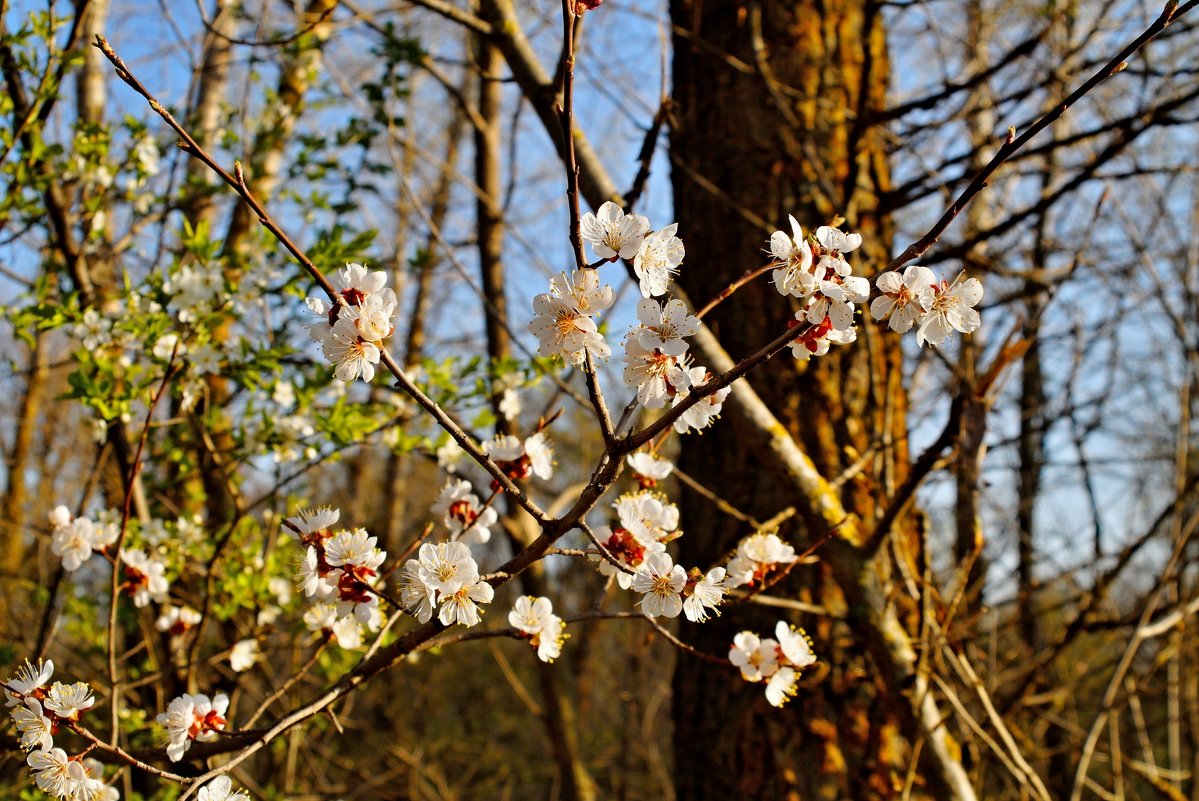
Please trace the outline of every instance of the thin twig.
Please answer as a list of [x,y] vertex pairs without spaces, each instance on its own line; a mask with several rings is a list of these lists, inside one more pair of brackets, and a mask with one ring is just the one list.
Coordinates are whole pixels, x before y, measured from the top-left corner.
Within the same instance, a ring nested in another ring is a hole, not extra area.
[[112,572],[110,584],[110,605],[108,613],[106,651],[110,694],[110,716],[111,720],[110,745],[116,748],[120,732],[119,721],[120,694],[115,645],[117,626],[117,615],[119,606],[121,549],[127,534],[134,490],[141,464],[141,459],[150,429],[150,422],[155,410],[175,372],[175,360],[178,354],[180,342],[176,341],[165,369],[163,377],[155,394],[148,405],[144,422],[126,479],[120,529],[112,550]]
[[887,265],[886,270],[898,269],[923,255],[937,243],[946,230],[972,199],[990,184],[990,179],[1001,166],[1034,137],[1061,117],[1071,106],[1105,80],[1119,73],[1127,66],[1126,61],[1159,35],[1173,22],[1199,5],[1199,0],[1191,0],[1179,7],[1177,0],[1168,0],[1157,20],[1139,36],[1127,45],[1078,88],[1021,134],[1017,136],[1014,128],[1010,129],[1008,136],[989,162],[983,166],[928,232],[907,248]]

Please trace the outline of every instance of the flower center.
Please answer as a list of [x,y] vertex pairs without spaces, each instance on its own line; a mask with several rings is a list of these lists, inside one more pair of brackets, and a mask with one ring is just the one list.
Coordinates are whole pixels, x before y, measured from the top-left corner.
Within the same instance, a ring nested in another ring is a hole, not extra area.
[[655,577],[652,584],[651,591],[654,594],[660,596],[666,596],[674,594],[671,578],[669,575]]

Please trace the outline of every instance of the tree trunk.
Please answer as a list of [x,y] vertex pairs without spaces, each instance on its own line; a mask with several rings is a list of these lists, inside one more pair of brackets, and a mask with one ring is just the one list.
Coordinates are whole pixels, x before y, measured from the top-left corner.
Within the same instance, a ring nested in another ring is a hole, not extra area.
[[[787,229],[787,213],[809,228],[847,217],[846,229],[862,233],[865,244],[851,259],[857,274],[872,275],[890,253],[890,225],[876,213],[878,194],[888,188],[888,172],[881,132],[870,125],[871,113],[884,107],[889,64],[878,4],[859,0],[711,4],[674,0],[671,13],[676,27],[674,73],[677,116],[671,139],[676,212],[688,253],[679,282],[699,305],[744,273],[765,263],[764,247],[772,230]],[[872,634],[850,622],[860,613],[846,606],[887,586],[892,562],[885,551],[869,559],[848,544],[840,569],[824,562],[789,579],[788,591],[849,618],[803,619],[828,670],[782,711],[767,707],[761,688],[697,660],[679,660],[674,683],[675,754],[679,799],[746,797],[761,799],[848,797],[863,799],[898,797],[911,755],[907,735],[917,726],[908,701],[884,689],[867,650]],[[863,324],[858,342],[802,364],[780,354],[751,383],[826,479],[857,465],[861,470],[839,488],[841,504],[869,526],[907,471],[906,408],[897,338]],[[758,519],[768,519],[794,501],[777,477],[758,471],[745,445],[751,434],[732,416],[701,436],[683,438],[682,468]],[[707,321],[735,360],[785,330],[797,307],[761,278],[718,307]],[[706,567],[719,562],[750,529],[734,520],[714,515],[703,497],[683,496],[683,562]],[[684,637],[708,653],[726,654],[736,630],[750,627],[769,637],[779,614],[769,613],[684,627]],[[923,575],[921,547],[914,526],[894,525],[895,549],[913,575]],[[778,534],[800,548],[830,533],[809,523],[787,523]],[[901,593],[892,598],[904,628],[915,632],[914,610]]]

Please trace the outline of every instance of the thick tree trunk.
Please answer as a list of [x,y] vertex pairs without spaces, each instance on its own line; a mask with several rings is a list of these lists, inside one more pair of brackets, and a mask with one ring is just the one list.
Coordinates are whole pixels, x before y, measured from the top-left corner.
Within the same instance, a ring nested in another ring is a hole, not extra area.
[[[869,126],[870,115],[884,105],[889,70],[878,4],[857,0],[713,4],[674,0],[671,15],[683,32],[676,36],[674,71],[677,116],[671,139],[676,210],[688,251],[680,282],[698,305],[767,258],[762,252],[772,229],[787,229],[787,213],[813,227],[846,216],[846,228],[862,233],[866,244],[851,258],[856,272],[870,275],[888,259],[890,227],[876,212],[878,194],[887,188],[888,171],[880,132]],[[734,674],[694,660],[679,660],[674,689],[678,798],[885,798],[898,795],[911,754],[905,734],[916,725],[909,702],[884,689],[867,651],[872,634],[851,622],[860,612],[845,607],[888,585],[889,557],[858,558],[850,548],[839,570],[824,563],[791,579],[787,590],[850,618],[804,619],[826,664],[835,666],[782,711],[767,707],[761,687],[744,684]],[[860,471],[840,488],[841,504],[868,525],[907,470],[906,415],[898,342],[863,325],[858,342],[802,365],[782,354],[753,378],[754,387],[827,479],[858,467]],[[767,519],[794,501],[775,476],[762,474],[745,446],[751,434],[732,416],[701,437],[684,438],[682,468],[758,519]],[[762,278],[740,291],[709,317],[712,330],[736,359],[785,330],[797,307]],[[750,529],[734,520],[713,515],[707,501],[695,494],[684,496],[684,563],[715,565]],[[740,627],[771,634],[777,611],[732,624],[719,620],[683,629],[685,637],[709,653],[724,654]],[[920,545],[911,526],[898,525],[896,549],[915,576],[922,574]],[[828,533],[798,522],[785,525],[779,534],[800,548]],[[899,622],[914,632],[913,611],[899,608]]]

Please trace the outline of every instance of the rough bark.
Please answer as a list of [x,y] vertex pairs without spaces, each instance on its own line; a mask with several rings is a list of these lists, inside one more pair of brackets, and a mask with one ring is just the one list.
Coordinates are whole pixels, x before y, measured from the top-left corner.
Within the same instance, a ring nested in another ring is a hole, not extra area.
[[[889,254],[890,225],[876,213],[878,194],[888,188],[888,171],[880,132],[870,126],[870,114],[884,107],[888,73],[884,34],[877,4],[862,1],[716,4],[674,0],[671,17],[688,33],[676,37],[674,66],[676,119],[671,138],[676,214],[689,251],[680,282],[698,304],[764,261],[763,247],[772,229],[786,228],[787,213],[813,228],[843,214],[848,229],[862,233],[866,244],[853,260],[857,271],[871,274]],[[675,759],[680,764],[678,798],[891,797],[901,785],[912,745],[897,735],[916,733],[919,717],[893,687],[880,686],[875,653],[888,651],[884,628],[914,630],[914,611],[889,602],[891,566],[886,549],[872,556],[843,540],[825,550],[823,564],[797,575],[790,588],[803,599],[848,612],[848,621],[805,620],[833,669],[782,712],[767,708],[760,687],[740,684],[727,673],[692,660],[680,660],[674,681]],[[781,355],[751,379],[756,390],[823,477],[836,476],[858,463],[861,471],[834,493],[840,506],[869,522],[905,473],[908,460],[899,349],[895,338],[863,326],[859,342],[803,365]],[[758,434],[733,418],[701,436],[684,439],[681,468],[761,520],[795,502],[793,486],[758,468],[746,444]],[[741,290],[709,317],[712,331],[735,358],[784,331],[796,308],[764,279]],[[682,561],[706,567],[717,562],[749,529],[712,512],[705,498],[684,495]],[[684,626],[684,636],[709,653],[726,653],[736,629],[755,627],[738,614],[738,622]],[[920,545],[913,526],[897,525],[895,549],[914,575],[922,575]],[[831,524],[802,511],[798,522],[779,534],[799,545],[820,539]],[[755,66],[753,75],[734,69],[712,49]],[[764,613],[753,618],[759,631],[770,632],[778,614]]]

